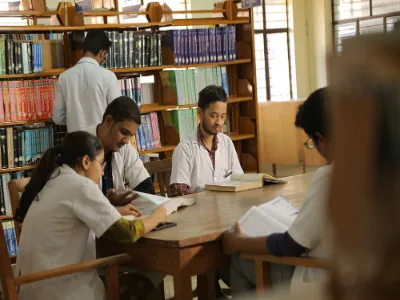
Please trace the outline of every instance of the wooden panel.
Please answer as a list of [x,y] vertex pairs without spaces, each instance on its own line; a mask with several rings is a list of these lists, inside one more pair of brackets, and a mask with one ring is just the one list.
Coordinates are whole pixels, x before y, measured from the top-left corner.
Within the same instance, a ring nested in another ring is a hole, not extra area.
[[259,123],[260,153],[262,165],[267,163],[284,164],[299,164],[299,148],[302,141],[300,137],[300,130],[296,129],[294,124],[297,108],[301,102],[297,101],[291,101],[289,102],[273,102],[259,103]]

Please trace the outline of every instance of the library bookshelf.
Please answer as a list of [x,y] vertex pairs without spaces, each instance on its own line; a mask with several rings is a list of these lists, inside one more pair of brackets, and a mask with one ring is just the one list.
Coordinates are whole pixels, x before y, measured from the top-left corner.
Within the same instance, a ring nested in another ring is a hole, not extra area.
[[[171,11],[167,5],[156,2],[149,3],[144,11],[134,12],[118,12],[118,1],[112,4],[109,11],[97,11],[81,13],[77,13],[74,6],[67,2],[61,2],[55,11],[34,11],[0,12],[0,16],[21,16],[29,19],[29,26],[0,26],[0,34],[8,34],[13,36],[22,33],[58,33],[62,35],[63,53],[63,66],[49,64],[42,72],[30,74],[0,74],[0,81],[17,79],[26,80],[38,78],[55,78],[68,68],[73,66],[83,56],[82,45],[74,40],[73,35],[99,28],[109,31],[131,31],[135,33],[164,33],[169,30],[181,29],[214,28],[234,27],[236,34],[234,40],[236,58],[230,60],[209,62],[180,64],[176,63],[174,50],[169,46],[162,44],[161,55],[162,61],[160,65],[117,68],[110,69],[120,79],[132,78],[144,75],[154,75],[154,103],[141,105],[141,114],[146,115],[152,113],[157,114],[161,147],[139,151],[139,155],[153,155],[157,153],[160,159],[171,158],[173,151],[180,141],[179,130],[167,124],[165,119],[166,112],[192,109],[196,109],[196,102],[182,104],[177,91],[162,83],[161,73],[170,70],[181,72],[189,70],[224,68],[229,89],[228,104],[228,117],[230,125],[226,134],[231,137],[237,151],[242,166],[245,172],[258,172],[260,167],[257,94],[256,83],[253,15],[251,9],[242,9],[234,0],[227,0],[216,5],[213,10],[203,10],[199,11],[191,10],[175,12]],[[43,122],[50,123],[51,119],[40,120],[5,122],[0,123],[0,127],[6,127],[30,125]],[[130,14],[141,15],[148,20],[141,23],[120,23],[121,16]],[[174,19],[174,14],[212,14],[212,18]],[[29,165],[24,167],[1,169],[0,174],[32,170],[36,165]],[[50,25],[41,25],[37,22],[42,18],[50,18]],[[96,24],[88,24],[84,23],[96,18]],[[0,220],[11,218],[7,216],[1,216]]]

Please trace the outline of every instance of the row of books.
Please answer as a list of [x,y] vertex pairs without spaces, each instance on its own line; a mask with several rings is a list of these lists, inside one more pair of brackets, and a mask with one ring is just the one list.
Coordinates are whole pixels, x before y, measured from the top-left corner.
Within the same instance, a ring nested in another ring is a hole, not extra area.
[[174,61],[175,65],[195,64],[200,63],[222,62],[236,59],[236,26],[228,26],[226,27],[219,27],[204,29],[181,29],[169,31],[163,39],[163,44],[169,46],[174,51]]
[[125,96],[127,96],[134,100],[136,104],[140,107],[141,106],[142,98],[141,85],[140,81],[140,77],[136,77],[132,78],[128,78],[120,79],[118,80],[121,90],[121,94]]
[[159,33],[142,32],[138,33],[131,31],[124,31],[120,32],[114,31],[108,31],[107,33],[112,43],[112,45],[106,58],[105,65],[108,69],[123,68],[133,68],[154,66],[158,66],[162,65],[161,44],[161,34]]
[[3,221],[2,225],[3,227],[5,237],[7,245],[8,252],[10,256],[16,256],[18,252],[18,248],[16,236],[15,227],[14,221],[10,220],[12,221]]
[[162,114],[165,126],[174,128],[178,132],[180,141],[182,141],[195,132],[198,124],[197,109],[195,108],[193,109],[187,109],[168,111],[163,111]]
[[49,126],[40,128],[32,128],[19,126],[7,127],[0,127],[0,147],[1,149],[0,154],[1,168],[4,169],[19,167],[36,164],[40,158],[43,152],[54,145],[53,126]]
[[132,137],[131,142],[134,148],[138,151],[143,151],[148,150],[157,149],[161,148],[161,140],[158,119],[157,113],[153,112],[148,114],[141,115],[141,124],[136,134]]
[[0,75],[11,74],[22,74],[39,73],[43,71],[42,60],[42,44],[38,43],[28,42],[21,42],[15,41],[11,39],[0,39]]
[[12,179],[19,179],[24,177],[25,172],[23,171],[18,171],[20,172],[9,173],[5,173],[0,175],[0,215],[3,216],[11,216],[13,215],[12,211],[11,200],[8,188],[8,182]]
[[45,78],[47,79],[25,80],[19,80],[1,81],[0,102],[0,122],[9,121],[39,120],[51,118],[53,110],[53,105],[55,98],[55,92],[58,79],[52,78]]
[[175,92],[177,99],[177,105],[192,104],[196,104],[198,101],[198,95],[201,90],[207,86],[213,84],[223,87],[228,96],[229,95],[229,91],[226,67],[221,67],[203,68],[183,70],[169,70],[161,71],[160,75],[163,86],[171,88]]
[[42,40],[63,40],[64,34],[62,33],[58,33],[50,32],[48,33],[14,33],[0,34],[0,38],[6,38],[18,41],[35,40],[33,41]]

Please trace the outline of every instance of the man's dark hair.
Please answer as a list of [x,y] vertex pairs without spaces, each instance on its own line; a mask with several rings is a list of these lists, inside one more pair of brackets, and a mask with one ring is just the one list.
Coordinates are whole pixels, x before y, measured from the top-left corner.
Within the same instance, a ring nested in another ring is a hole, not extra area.
[[139,125],[141,124],[141,118],[140,111],[138,107],[135,102],[131,98],[124,96],[120,96],[111,102],[107,107],[103,116],[103,123],[108,115],[112,116],[114,123],[122,122],[127,120],[132,121]]
[[207,109],[209,105],[214,103],[218,101],[225,102],[225,103],[228,101],[226,92],[225,91],[221,86],[211,85],[210,85],[201,90],[199,94],[198,106],[203,112]]
[[90,52],[94,55],[98,55],[102,50],[106,51],[110,48],[112,44],[108,36],[105,31],[100,29],[95,29],[97,30],[92,30],[88,32],[84,41],[83,46],[83,53]]
[[313,92],[304,103],[299,106],[298,109],[295,122],[295,126],[303,129],[308,136],[317,140],[316,133],[320,133],[322,135],[326,137],[327,133],[326,122],[327,124],[326,115],[326,111],[325,113],[327,102],[327,88],[322,88]]

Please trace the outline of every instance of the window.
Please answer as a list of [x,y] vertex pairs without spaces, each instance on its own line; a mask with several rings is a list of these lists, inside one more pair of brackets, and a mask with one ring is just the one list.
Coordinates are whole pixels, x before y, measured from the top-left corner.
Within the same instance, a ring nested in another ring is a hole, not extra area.
[[389,31],[393,30],[395,23],[400,20],[400,0],[333,0],[332,4],[333,8],[333,17],[335,50],[340,53],[342,49],[342,41],[346,38],[365,34]]
[[296,94],[296,90],[293,68],[294,63],[291,48],[291,39],[289,29],[289,25],[288,0],[262,0],[262,6],[254,8],[255,49],[256,55],[256,70],[258,102],[290,100]]
[[[24,26],[28,25],[27,19],[26,18],[16,17],[0,17],[0,26]],[[0,11],[9,11],[9,8],[12,3],[11,1],[6,1],[8,2],[2,1],[0,0]]]

